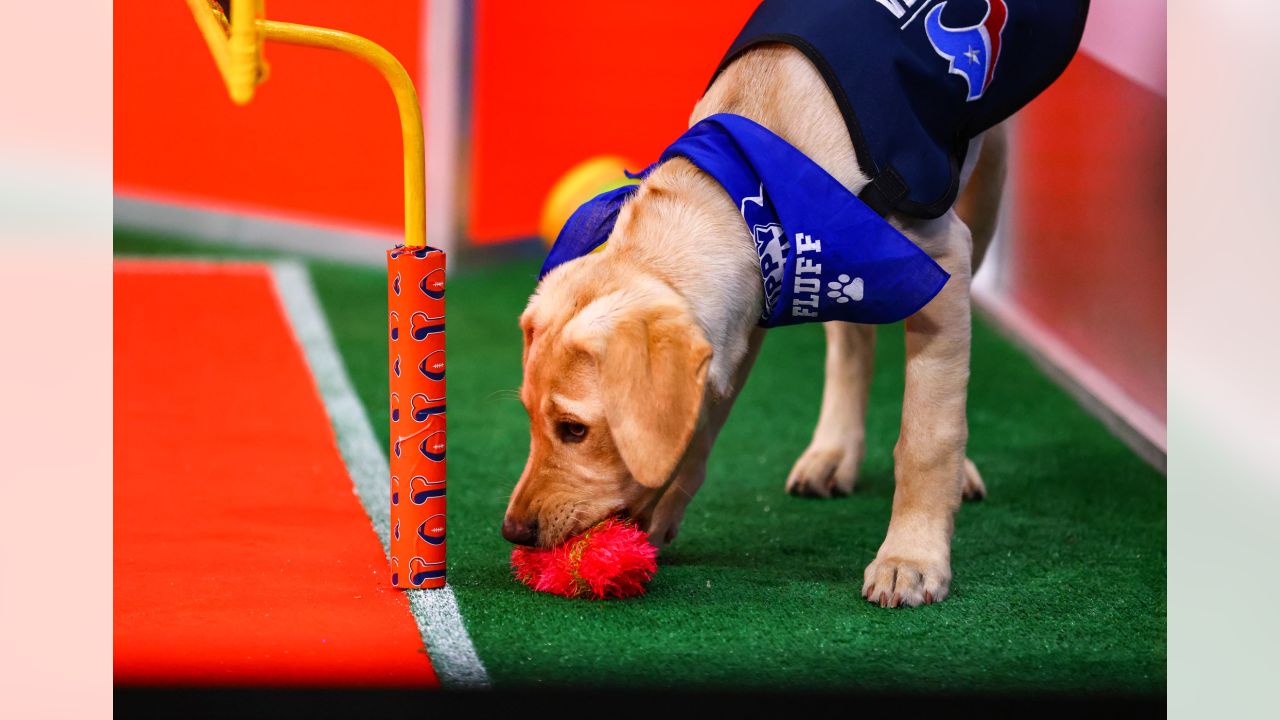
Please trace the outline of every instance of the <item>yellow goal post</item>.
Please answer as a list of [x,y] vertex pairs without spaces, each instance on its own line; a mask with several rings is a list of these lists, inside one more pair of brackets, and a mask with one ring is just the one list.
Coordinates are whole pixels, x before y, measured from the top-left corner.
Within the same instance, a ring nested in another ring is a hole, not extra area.
[[258,85],[268,78],[268,68],[264,55],[264,45],[267,40],[339,51],[359,58],[378,70],[391,88],[399,111],[404,159],[405,219],[405,245],[409,247],[425,247],[425,153],[421,112],[416,91],[410,77],[398,60],[384,48],[362,37],[337,30],[269,20],[265,16],[265,0],[186,0],[234,103],[244,105],[250,102]]

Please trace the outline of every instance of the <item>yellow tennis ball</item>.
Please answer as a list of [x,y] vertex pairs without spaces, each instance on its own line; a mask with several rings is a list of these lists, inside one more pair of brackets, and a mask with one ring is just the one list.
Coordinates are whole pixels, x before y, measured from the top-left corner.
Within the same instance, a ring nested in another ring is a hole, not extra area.
[[637,185],[638,181],[627,178],[624,171],[635,166],[622,157],[605,155],[591,158],[571,168],[552,188],[543,207],[539,228],[540,235],[548,247],[552,244],[568,219],[579,206],[599,194],[627,185]]

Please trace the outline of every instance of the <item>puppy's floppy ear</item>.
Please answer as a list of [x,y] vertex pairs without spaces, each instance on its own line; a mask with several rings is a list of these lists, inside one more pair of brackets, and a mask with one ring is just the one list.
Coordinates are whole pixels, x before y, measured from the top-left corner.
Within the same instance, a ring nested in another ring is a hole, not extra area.
[[675,470],[691,440],[699,418],[712,348],[687,308],[674,302],[662,302],[652,305],[630,306],[599,325],[582,340],[582,347],[595,358],[600,379],[605,415],[614,442],[633,477],[644,486],[655,488],[664,484]]
[[523,312],[519,320],[519,324],[523,335],[522,368],[526,367],[534,333],[532,308],[530,307]]

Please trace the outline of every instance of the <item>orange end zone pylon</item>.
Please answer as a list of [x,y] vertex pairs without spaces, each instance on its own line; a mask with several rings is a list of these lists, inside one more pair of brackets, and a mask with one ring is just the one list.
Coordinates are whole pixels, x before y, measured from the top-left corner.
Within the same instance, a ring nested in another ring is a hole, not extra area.
[[445,296],[445,253],[431,248],[400,248],[388,251],[388,287],[390,362],[390,415],[391,529],[390,556],[392,585],[402,588],[437,588],[445,584],[446,493]]

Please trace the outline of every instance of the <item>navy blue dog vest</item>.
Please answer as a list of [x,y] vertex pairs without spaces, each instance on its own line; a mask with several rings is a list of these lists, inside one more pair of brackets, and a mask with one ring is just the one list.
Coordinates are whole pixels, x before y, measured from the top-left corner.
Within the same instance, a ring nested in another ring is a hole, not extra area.
[[894,211],[926,219],[941,216],[952,206],[958,193],[960,172],[969,140],[1013,114],[1044,90],[1065,70],[1081,41],[1089,0],[763,0],[730,48],[715,76],[743,52],[762,43],[788,43],[804,53],[822,74],[844,118],[862,171],[871,181],[859,197],[882,216]]

